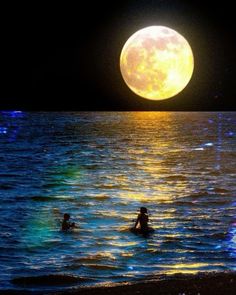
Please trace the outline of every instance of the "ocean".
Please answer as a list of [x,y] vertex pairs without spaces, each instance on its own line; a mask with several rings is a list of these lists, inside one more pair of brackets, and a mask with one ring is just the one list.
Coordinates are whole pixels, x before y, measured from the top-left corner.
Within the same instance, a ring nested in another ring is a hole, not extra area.
[[[163,275],[186,273],[236,271],[236,113],[232,112],[38,112],[1,111],[0,117],[0,289],[58,290],[69,289],[75,286],[93,286],[136,281]],[[148,208],[150,224],[156,231],[148,236],[136,235],[130,232],[141,206]],[[60,228],[64,213],[69,213],[78,227],[70,232],[62,232]],[[37,280],[27,285],[23,278],[41,278],[40,284]],[[71,277],[77,278],[76,283],[66,281]]]

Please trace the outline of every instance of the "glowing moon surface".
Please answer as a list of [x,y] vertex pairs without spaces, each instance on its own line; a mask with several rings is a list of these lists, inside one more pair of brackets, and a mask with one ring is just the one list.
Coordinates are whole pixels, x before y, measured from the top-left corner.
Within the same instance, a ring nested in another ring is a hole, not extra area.
[[193,72],[194,64],[193,54],[190,46],[186,39],[176,31],[167,27],[161,26],[151,26],[140,30],[133,34],[126,42],[121,52],[120,59],[120,67],[122,76],[127,85],[133,92],[142,97],[153,100],[163,100],[174,96],[183,90],[190,80]]

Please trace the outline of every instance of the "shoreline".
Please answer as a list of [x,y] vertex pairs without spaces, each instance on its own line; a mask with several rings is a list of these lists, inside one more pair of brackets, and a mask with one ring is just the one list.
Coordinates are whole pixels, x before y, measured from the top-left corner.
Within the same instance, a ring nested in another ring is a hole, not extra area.
[[69,295],[103,295],[107,294],[118,295],[131,295],[135,294],[146,295],[177,295],[181,294],[190,295],[230,295],[236,294],[236,272],[213,272],[209,273],[200,273],[192,275],[183,274],[165,275],[143,281],[129,282],[117,283],[91,287],[74,287],[70,289],[55,290],[49,291],[44,290],[38,291],[16,290],[0,290],[0,294],[24,294],[29,295],[33,294],[62,295],[62,294]]

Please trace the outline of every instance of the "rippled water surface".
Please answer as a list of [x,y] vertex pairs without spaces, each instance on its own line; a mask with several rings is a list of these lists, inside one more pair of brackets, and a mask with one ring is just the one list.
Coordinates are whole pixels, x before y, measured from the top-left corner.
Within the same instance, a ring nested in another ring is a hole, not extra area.
[[[151,275],[211,271],[236,270],[236,198],[236,113],[188,113],[160,112],[78,113],[40,113],[0,112],[0,119],[0,274],[1,288],[22,288],[11,280],[18,277],[61,275],[73,275],[79,277],[82,284],[88,285],[93,284],[138,280]],[[151,225],[156,231],[149,237],[133,235],[128,229],[133,225],[140,205],[149,208]],[[60,223],[64,212],[69,213],[78,226],[73,232],[67,233],[60,232]],[[43,286],[30,286],[35,289]],[[51,289],[57,287],[52,284]]]

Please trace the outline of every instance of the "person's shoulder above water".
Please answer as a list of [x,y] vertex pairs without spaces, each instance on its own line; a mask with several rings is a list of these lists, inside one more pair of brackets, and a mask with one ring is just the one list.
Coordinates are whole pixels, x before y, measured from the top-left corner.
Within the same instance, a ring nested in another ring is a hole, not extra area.
[[75,223],[74,222],[70,223],[72,222],[69,222],[70,218],[70,214],[66,213],[64,214],[64,218],[61,225],[61,230],[66,231],[70,229],[75,227]]
[[140,212],[137,217],[135,224],[133,228],[131,228],[131,232],[136,233],[150,233],[154,231],[154,229],[148,226],[149,217],[148,216],[148,211],[146,207],[140,207]]

